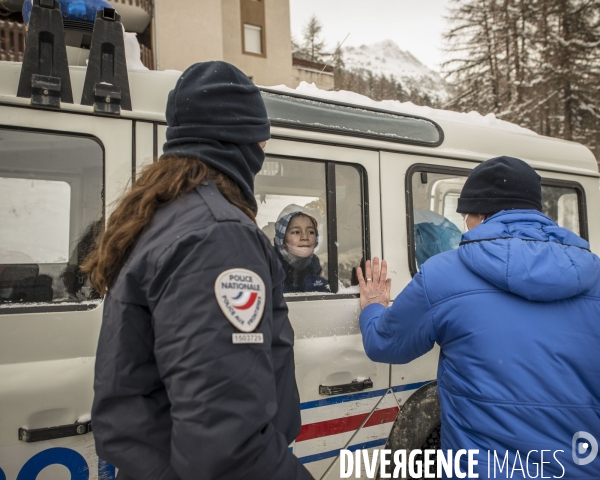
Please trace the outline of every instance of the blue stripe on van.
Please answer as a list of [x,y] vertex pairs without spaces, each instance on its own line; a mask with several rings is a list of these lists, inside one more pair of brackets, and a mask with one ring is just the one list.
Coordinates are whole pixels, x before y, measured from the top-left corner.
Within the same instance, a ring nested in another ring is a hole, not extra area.
[[[338,456],[341,449],[337,449],[329,451],[303,457],[300,457],[299,460],[304,464],[310,463],[321,460]],[[381,446],[386,444],[387,439],[380,439],[372,441],[366,442],[353,445],[346,448],[347,450],[354,451],[360,449],[367,449],[376,447]]]
[[410,384],[391,387],[394,392],[398,392],[411,390],[420,388],[425,385],[432,382],[434,380],[430,380],[423,382],[419,382]]
[[[331,405],[353,401],[382,396],[386,393],[388,388],[379,390],[366,392],[361,392],[353,394],[341,395],[314,401],[305,402],[300,404],[300,409],[304,410]],[[399,392],[417,389],[431,381],[427,381],[425,382],[421,382],[397,386],[392,387],[393,392]]]

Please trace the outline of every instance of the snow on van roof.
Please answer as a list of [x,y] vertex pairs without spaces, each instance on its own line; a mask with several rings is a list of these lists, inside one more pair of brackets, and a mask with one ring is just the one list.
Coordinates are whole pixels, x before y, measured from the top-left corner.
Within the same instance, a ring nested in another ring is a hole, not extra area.
[[428,118],[435,121],[440,120],[467,125],[485,127],[503,130],[521,134],[538,135],[533,131],[515,124],[499,119],[492,113],[484,116],[474,111],[467,113],[462,113],[446,110],[436,109],[429,107],[416,105],[411,102],[402,102],[395,100],[376,101],[358,93],[347,91],[328,91],[320,89],[313,83],[303,82],[295,89],[281,85],[266,88],[284,93],[291,93],[327,100],[385,110]]

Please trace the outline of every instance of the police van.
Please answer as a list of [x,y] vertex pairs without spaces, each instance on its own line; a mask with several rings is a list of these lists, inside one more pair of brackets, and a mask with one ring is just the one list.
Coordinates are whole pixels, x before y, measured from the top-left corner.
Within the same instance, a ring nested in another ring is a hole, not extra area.
[[[438,348],[407,365],[379,364],[366,358],[357,318],[360,314],[356,266],[376,255],[389,261],[393,298],[403,289],[427,257],[458,245],[451,240],[444,242],[430,233],[439,227],[460,235],[463,219],[455,212],[457,200],[469,171],[481,161],[503,154],[525,159],[543,177],[543,212],[589,241],[594,251],[600,251],[600,225],[594,205],[600,205],[598,166],[592,153],[582,145],[532,134],[515,126],[460,114],[430,110],[430,116],[408,114],[400,104],[370,104],[356,96],[354,104],[338,92],[262,89],[272,127],[265,165],[256,178],[257,224],[272,241],[276,221],[282,213],[301,209],[317,219],[321,240],[317,252],[328,291],[288,293],[289,316],[295,332],[296,375],[301,398],[302,430],[290,448],[316,478],[339,479],[339,450],[373,449],[378,447],[419,448],[439,424],[439,407],[435,388]],[[113,480],[116,469],[96,456],[90,420],[94,359],[102,315],[102,300],[79,267],[121,194],[144,167],[161,156],[166,130],[164,110],[167,97],[180,73],[127,70],[118,13],[108,8],[97,12],[87,67],[66,64],[74,48],[64,44],[59,4],[53,0],[34,0],[24,63],[0,62],[0,480]]]

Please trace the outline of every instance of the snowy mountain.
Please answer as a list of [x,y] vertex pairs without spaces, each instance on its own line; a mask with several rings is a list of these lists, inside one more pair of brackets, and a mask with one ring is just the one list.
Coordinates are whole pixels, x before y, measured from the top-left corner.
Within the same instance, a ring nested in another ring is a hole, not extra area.
[[403,89],[409,92],[418,91],[421,95],[426,94],[435,99],[440,103],[444,103],[448,97],[448,86],[437,72],[430,69],[423,64],[409,52],[402,50],[394,41],[386,40],[374,44],[357,47],[347,47],[343,49],[343,58],[346,69],[352,71],[369,70],[375,75],[384,75],[389,78],[393,76],[396,81],[402,85]]

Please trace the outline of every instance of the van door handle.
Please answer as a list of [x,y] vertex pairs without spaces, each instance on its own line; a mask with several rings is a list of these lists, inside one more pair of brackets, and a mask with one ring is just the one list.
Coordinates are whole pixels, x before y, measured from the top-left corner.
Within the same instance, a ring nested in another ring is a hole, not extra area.
[[19,428],[19,440],[29,443],[73,436],[78,436],[86,434],[92,431],[91,421],[80,423],[76,423],[68,425],[37,429],[31,429]]
[[370,378],[359,381],[354,379],[351,383],[333,386],[329,386],[319,385],[319,395],[337,395],[346,393],[350,393],[359,392],[369,388],[373,388],[373,383]]

